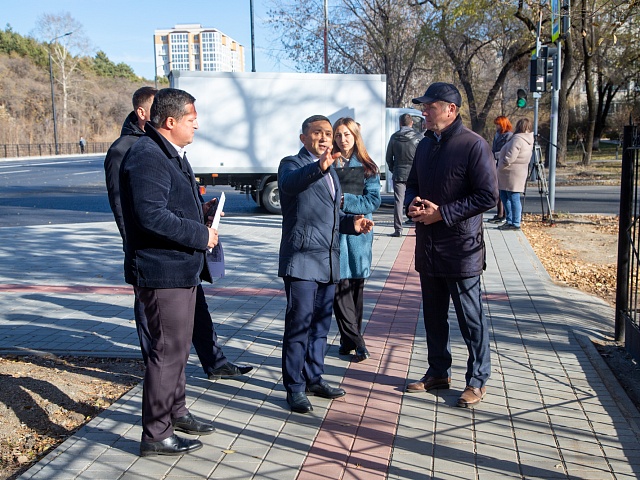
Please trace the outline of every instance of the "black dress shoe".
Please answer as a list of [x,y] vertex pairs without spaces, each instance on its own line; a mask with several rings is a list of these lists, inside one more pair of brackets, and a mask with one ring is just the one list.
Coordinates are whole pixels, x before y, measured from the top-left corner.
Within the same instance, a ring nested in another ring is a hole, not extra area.
[[207,435],[213,433],[216,428],[212,425],[199,421],[193,417],[191,413],[189,413],[185,416],[173,419],[172,423],[174,428],[174,430],[189,434],[198,435]]
[[342,345],[341,344],[338,351],[339,355],[350,355],[353,349],[349,349],[346,347]]
[[207,377],[211,380],[217,380],[221,378],[230,378],[240,376],[250,372],[253,368],[252,366],[244,365],[238,365],[229,362],[215,369],[210,370]]
[[317,396],[324,398],[333,399],[341,397],[346,395],[345,389],[332,387],[322,378],[317,384],[307,385],[306,389],[308,393],[312,393]]
[[369,358],[370,358],[370,354],[366,348],[367,347],[360,347],[356,349],[356,352],[352,359],[352,361],[357,362],[361,362]]
[[140,456],[165,455],[174,456],[186,454],[200,449],[203,445],[199,440],[183,439],[175,434],[159,442],[150,442],[142,441],[140,445]]
[[390,235],[392,237],[401,237],[402,235],[402,233],[400,232],[395,232]]
[[306,395],[304,392],[292,392],[287,394],[287,402],[293,412],[301,413],[305,413],[312,412],[313,408]]

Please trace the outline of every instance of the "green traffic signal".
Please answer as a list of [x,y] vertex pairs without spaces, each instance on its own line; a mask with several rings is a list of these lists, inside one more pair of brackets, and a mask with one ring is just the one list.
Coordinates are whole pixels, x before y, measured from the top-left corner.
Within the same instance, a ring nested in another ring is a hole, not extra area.
[[517,90],[517,107],[520,108],[525,108],[527,104],[527,94],[525,90],[521,88]]

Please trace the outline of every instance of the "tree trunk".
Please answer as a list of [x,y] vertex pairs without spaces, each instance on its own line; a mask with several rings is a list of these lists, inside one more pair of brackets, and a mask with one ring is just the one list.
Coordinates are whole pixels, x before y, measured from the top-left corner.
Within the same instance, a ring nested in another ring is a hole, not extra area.
[[569,30],[565,36],[562,53],[563,61],[561,77],[561,83],[559,95],[559,110],[556,165],[561,166],[566,163],[569,122],[569,110],[568,99],[570,92],[569,86],[570,84],[570,76],[573,68],[574,54],[574,50],[573,39]]
[[582,164],[586,166],[590,164],[592,155],[595,125],[596,121],[596,102],[595,102],[593,73],[592,69],[593,63],[593,53],[592,48],[595,48],[593,27],[591,17],[592,10],[588,10],[587,0],[581,0],[581,21],[583,34],[582,45],[584,61],[585,84],[587,100],[587,120],[585,140],[585,151],[582,158]]

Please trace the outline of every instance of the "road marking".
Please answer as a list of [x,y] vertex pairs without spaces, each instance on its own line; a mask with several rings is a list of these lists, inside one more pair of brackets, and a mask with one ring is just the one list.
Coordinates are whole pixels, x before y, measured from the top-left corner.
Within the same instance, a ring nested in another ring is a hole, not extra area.
[[92,161],[82,159],[84,160],[67,161],[51,162],[40,163],[36,164],[39,166],[58,165],[68,164],[79,163],[93,163]]

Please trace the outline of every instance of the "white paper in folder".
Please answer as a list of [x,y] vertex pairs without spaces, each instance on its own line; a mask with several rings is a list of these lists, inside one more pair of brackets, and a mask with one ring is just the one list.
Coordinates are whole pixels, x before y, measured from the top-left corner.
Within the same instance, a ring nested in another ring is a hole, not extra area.
[[211,225],[211,228],[218,230],[221,214],[223,210],[225,202],[225,194],[226,193],[222,192],[219,199],[215,215]]
[[[221,192],[221,196],[220,196],[211,226],[212,229],[218,229],[221,215],[225,202],[225,196],[224,192]],[[209,247],[208,252],[211,253],[213,249]]]

